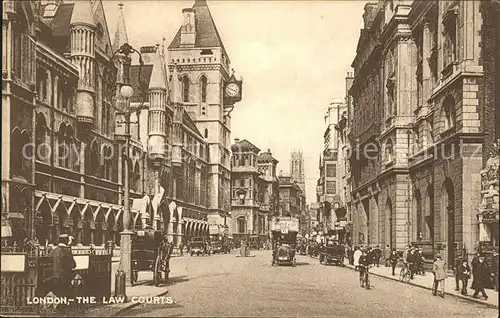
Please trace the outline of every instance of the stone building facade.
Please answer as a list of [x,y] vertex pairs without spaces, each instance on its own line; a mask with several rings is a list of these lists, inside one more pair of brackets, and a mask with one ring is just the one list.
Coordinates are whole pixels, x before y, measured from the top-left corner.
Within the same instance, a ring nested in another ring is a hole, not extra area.
[[234,103],[229,103],[224,94],[224,87],[235,78],[231,73],[230,59],[205,0],[196,0],[192,8],[187,8],[182,10],[184,20],[182,25],[170,44],[168,48],[168,70],[175,75],[172,80],[175,88],[172,93],[172,102],[185,108],[208,143],[209,152],[208,163],[208,205],[209,213],[208,218],[210,223],[224,225],[224,220],[230,217],[231,200],[230,191],[231,169],[230,164],[231,148],[231,113],[234,108]]
[[[177,247],[185,237],[208,235],[210,161],[211,147],[207,137],[196,124],[187,108],[176,99],[181,89],[179,81],[170,79],[179,77],[179,68],[167,68],[164,46],[141,47],[145,63],[142,67],[131,65],[127,57],[116,53],[114,66],[109,60],[121,45],[128,42],[122,4],[119,8],[117,31],[113,42],[108,32],[102,1],[77,1],[73,3],[58,1],[6,1],[3,13],[4,48],[3,52],[2,126],[4,137],[2,163],[2,226],[10,227],[13,237],[8,240],[21,242],[24,237],[36,237],[41,244],[55,243],[59,234],[66,233],[75,236],[77,244],[100,246],[110,239],[118,244],[123,226],[123,199],[124,183],[128,181],[130,187],[131,207],[130,226],[137,229],[146,225],[163,230]],[[130,107],[138,109],[131,114],[129,153],[125,152],[123,114]],[[122,98],[119,91],[128,79],[135,93],[128,101]],[[207,84],[199,93],[207,96],[217,96],[219,89]],[[199,32],[214,32],[210,25],[200,25]],[[129,180],[124,179],[125,162],[128,163]]]
[[285,176],[281,175],[278,176],[279,188],[279,194],[280,216],[290,216],[299,218],[305,211],[305,198],[297,182],[290,176]]
[[269,228],[268,217],[271,212],[273,206],[272,202],[276,189],[276,168],[277,160],[273,158],[270,152],[265,153],[260,153],[260,149],[246,139],[240,140],[235,138],[235,143],[231,146],[232,154],[231,162],[232,168],[232,207],[231,216],[232,214],[233,237],[237,242],[246,239],[251,235],[255,235],[260,237],[260,242],[267,241]]
[[351,141],[357,150],[351,158],[354,237],[355,243],[388,245],[400,249],[411,243],[432,246],[433,250],[442,252],[449,265],[453,264],[455,258],[465,253],[474,253],[478,235],[477,207],[481,196],[481,171],[487,159],[486,151],[493,144],[495,133],[496,97],[498,93],[494,59],[498,60],[498,37],[495,32],[499,28],[491,23],[495,11],[486,8],[497,5],[489,1],[381,1],[365,5],[364,21],[353,66],[355,70],[353,86],[350,91],[354,102],[354,114]]

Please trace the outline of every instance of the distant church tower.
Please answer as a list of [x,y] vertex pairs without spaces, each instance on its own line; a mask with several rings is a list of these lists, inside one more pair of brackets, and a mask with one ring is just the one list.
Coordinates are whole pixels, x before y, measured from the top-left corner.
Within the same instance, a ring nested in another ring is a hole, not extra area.
[[291,152],[290,167],[290,175],[293,180],[297,182],[302,191],[305,197],[306,194],[305,191],[305,180],[304,161],[303,154],[302,150],[295,150]]
[[173,76],[172,81],[173,88],[171,101],[175,105],[184,107],[195,123],[197,127],[209,144],[208,208],[209,212],[207,220],[211,223],[224,224],[224,218],[230,218],[230,184],[231,172],[230,161],[231,153],[230,146],[231,118],[230,114],[233,109],[233,104],[225,103],[224,93],[226,84],[231,82],[234,77],[231,75],[230,60],[221,39],[207,4],[205,0],[196,0],[192,8],[182,9],[183,23],[168,48],[168,69]]

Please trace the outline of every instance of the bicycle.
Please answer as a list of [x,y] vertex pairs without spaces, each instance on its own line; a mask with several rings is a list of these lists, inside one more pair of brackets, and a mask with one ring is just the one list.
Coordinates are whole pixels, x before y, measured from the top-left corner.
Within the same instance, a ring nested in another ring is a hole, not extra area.
[[367,266],[363,266],[361,270],[364,273],[360,273],[360,287],[368,289],[370,289],[371,285],[370,286],[369,271],[369,267]]
[[405,263],[404,263],[402,268],[401,268],[399,280],[404,283],[409,283],[411,279],[411,273],[409,268],[409,264]]

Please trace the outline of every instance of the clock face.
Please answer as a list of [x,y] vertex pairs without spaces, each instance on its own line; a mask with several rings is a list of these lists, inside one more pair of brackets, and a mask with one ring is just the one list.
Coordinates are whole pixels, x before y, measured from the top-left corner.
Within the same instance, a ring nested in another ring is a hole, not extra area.
[[235,83],[231,83],[227,85],[225,91],[227,96],[232,97],[236,97],[239,93],[240,89],[238,85]]

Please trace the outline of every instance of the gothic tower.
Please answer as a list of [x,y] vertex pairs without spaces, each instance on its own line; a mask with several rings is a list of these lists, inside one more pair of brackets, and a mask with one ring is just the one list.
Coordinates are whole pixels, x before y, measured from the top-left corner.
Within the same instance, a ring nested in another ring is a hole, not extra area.
[[209,144],[208,208],[209,212],[208,217],[209,222],[223,224],[225,217],[230,217],[230,129],[231,121],[230,112],[233,108],[224,105],[223,90],[227,82],[231,80],[230,71],[230,61],[206,2],[202,0],[196,0],[192,8],[187,8],[182,10],[184,18],[182,25],[169,46],[168,66],[173,78],[171,100],[175,107],[179,105],[185,108]]
[[305,182],[304,161],[303,154],[302,150],[296,150],[291,152],[290,167],[290,175],[293,180],[297,182],[302,191],[304,196],[305,196]]
[[75,2],[70,24],[71,42],[71,62],[78,67],[80,76],[79,77],[77,92],[77,97],[75,110],[79,122],[86,124],[94,124],[95,118],[95,74],[95,35],[96,26],[93,18],[90,1],[77,1]]

